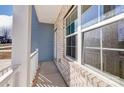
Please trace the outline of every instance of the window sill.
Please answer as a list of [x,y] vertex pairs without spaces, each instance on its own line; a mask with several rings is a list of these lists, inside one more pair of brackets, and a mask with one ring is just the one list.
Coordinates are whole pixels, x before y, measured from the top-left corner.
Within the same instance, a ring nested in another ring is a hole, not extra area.
[[84,68],[90,72],[96,75],[97,76],[101,77],[103,80],[107,81],[111,84],[113,84],[113,86],[117,86],[121,87],[124,86],[124,80],[116,76],[112,75],[108,73],[103,72],[89,65],[85,64],[80,66],[83,68]]
[[124,80],[116,76],[112,75],[108,73],[102,72],[98,69],[86,64],[78,64],[77,60],[73,58],[72,58],[69,56],[65,56],[64,58],[70,62],[73,62],[79,65],[84,69],[85,69],[90,72],[94,74],[100,78],[104,81],[108,82],[107,81],[109,82],[107,83],[111,85],[111,83],[113,87],[114,86],[120,87],[124,86]]
[[71,56],[65,56],[65,59],[69,60],[68,61],[77,63],[77,59],[75,58],[69,57]]

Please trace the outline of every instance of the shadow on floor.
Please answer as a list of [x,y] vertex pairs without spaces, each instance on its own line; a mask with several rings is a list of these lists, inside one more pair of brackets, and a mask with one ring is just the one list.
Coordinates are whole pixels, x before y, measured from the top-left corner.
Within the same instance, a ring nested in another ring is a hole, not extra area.
[[40,65],[40,68],[37,79],[37,83],[36,83],[35,87],[67,87],[67,86],[63,79],[56,66],[54,63],[55,62],[50,61],[48,62],[40,62],[39,67]]

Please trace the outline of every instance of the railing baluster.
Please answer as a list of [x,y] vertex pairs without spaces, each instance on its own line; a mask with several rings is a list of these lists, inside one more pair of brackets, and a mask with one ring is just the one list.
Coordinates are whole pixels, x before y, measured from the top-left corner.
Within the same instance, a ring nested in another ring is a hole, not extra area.
[[[8,86],[6,87],[13,86],[12,82],[13,82],[14,79],[17,72],[18,72],[19,66],[20,65],[15,65],[17,66],[9,66],[6,68],[0,71],[0,78],[4,78],[3,77],[5,78],[1,81],[0,80],[0,85],[1,87],[4,86]],[[30,78],[29,76],[30,84],[29,86],[32,86],[33,81],[35,78],[36,72],[38,68],[38,49],[36,49],[35,52],[32,53],[30,57],[29,70],[28,71],[30,72],[28,72],[30,75],[29,74]],[[3,76],[7,75],[6,77]],[[8,72],[8,75],[7,74]]]
[[19,66],[20,65],[16,65],[16,69],[13,69],[13,66],[9,66],[6,68],[0,71],[1,74],[0,79],[1,80],[0,83],[0,87],[4,87],[5,86],[10,87],[8,86],[13,86],[13,80],[15,79],[13,79],[17,72],[18,72]]
[[30,85],[28,86],[32,86],[33,81],[35,78],[36,72],[38,68],[37,64],[38,62],[38,49],[37,49],[31,54],[30,59],[30,64],[29,62],[30,66],[29,65],[30,68],[29,69],[30,73],[29,71],[30,75],[29,74],[30,77]]

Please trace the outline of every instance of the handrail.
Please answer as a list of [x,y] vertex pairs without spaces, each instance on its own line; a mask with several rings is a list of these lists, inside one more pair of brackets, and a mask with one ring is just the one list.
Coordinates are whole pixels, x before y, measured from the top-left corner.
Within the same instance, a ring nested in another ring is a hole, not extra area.
[[[2,70],[0,72],[2,72],[3,75],[7,74],[7,72],[9,72],[10,71],[10,73],[8,74],[8,76],[6,76],[5,78],[4,77],[2,81],[0,81],[0,87],[3,87],[4,85],[7,84],[9,80],[16,74],[17,71],[18,71],[20,65],[15,65],[13,66],[11,65],[11,66],[9,66]],[[6,73],[3,73],[5,70],[7,70],[7,72]],[[2,76],[0,78],[1,78]],[[11,69],[10,68],[11,68]],[[9,69],[10,69],[10,70]]]
[[0,52],[12,52],[12,50],[11,49],[7,50],[8,49],[4,50],[0,50]]
[[29,78],[29,85],[27,86],[32,86],[33,82],[34,79],[38,68],[38,49],[35,49],[35,50],[30,56],[29,70],[29,76],[28,74]]
[[[4,73],[9,71],[9,68],[10,70],[12,66],[7,66],[7,67],[1,70],[0,72],[0,76],[2,76]],[[1,73],[2,73],[2,74],[1,75]]]
[[32,53],[31,52],[30,58],[31,58],[36,54],[38,53],[38,49],[34,49],[36,50]]
[[13,47],[11,46],[1,46],[0,49],[11,48]]

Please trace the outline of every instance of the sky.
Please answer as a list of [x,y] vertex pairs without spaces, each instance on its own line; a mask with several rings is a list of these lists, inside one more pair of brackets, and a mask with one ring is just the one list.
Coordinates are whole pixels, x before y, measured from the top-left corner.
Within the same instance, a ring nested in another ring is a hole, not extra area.
[[[4,32],[3,32],[3,30],[2,30],[4,28],[12,29],[12,16],[13,16],[13,6],[12,5],[0,5],[0,36],[2,36]],[[10,32],[12,32],[10,31]],[[12,34],[10,33],[10,34]]]
[[7,26],[12,24],[12,20],[13,10],[13,6],[11,5],[0,5],[0,27],[5,26]]
[[12,16],[13,12],[13,6],[11,5],[0,5],[0,15],[5,15]]

